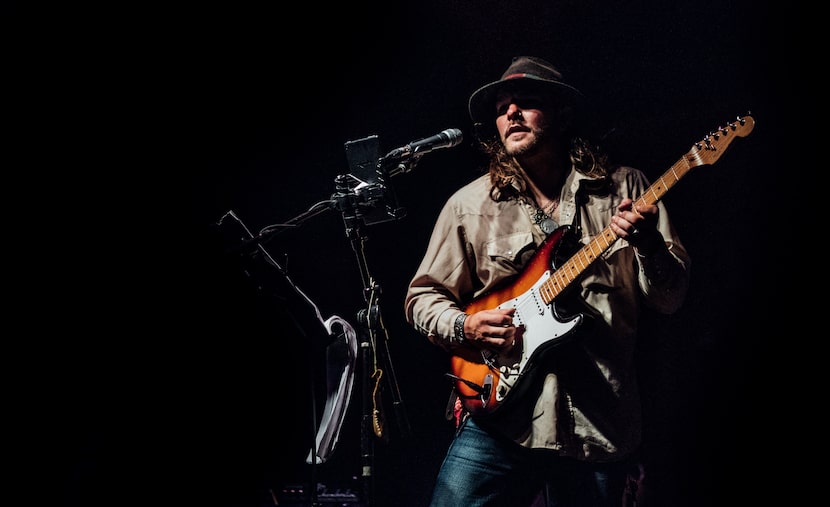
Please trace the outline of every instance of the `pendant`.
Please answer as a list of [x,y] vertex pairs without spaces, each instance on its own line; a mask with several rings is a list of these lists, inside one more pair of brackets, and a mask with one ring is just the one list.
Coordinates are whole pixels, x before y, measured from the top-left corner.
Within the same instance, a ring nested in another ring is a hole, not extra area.
[[548,217],[541,221],[540,226],[543,232],[547,235],[551,234],[559,225],[552,219]]

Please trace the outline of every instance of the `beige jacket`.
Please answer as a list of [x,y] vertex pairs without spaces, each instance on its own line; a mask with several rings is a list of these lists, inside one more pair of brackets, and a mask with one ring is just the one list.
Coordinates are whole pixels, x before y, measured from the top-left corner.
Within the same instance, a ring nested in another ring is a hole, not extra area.
[[[585,305],[583,313],[591,317],[576,332],[576,338],[547,352],[533,396],[478,422],[490,425],[525,447],[556,449],[561,454],[589,461],[606,461],[624,457],[637,449],[641,436],[641,410],[634,361],[635,343],[642,304],[669,315],[681,306],[687,292],[690,259],[673,228],[664,204],[660,201],[658,227],[668,247],[649,258],[640,257],[626,241],[618,238],[585,270],[572,291]],[[546,236],[532,220],[530,208],[517,199],[495,202],[490,197],[490,177],[485,174],[453,193],[440,212],[424,257],[410,283],[404,304],[406,320],[431,341],[451,353],[456,345],[452,341],[454,320],[473,298],[508,284],[520,274]],[[571,170],[560,196],[560,225],[573,227],[583,245],[607,226],[623,197],[637,198],[650,186],[642,171],[625,166],[614,169],[608,181],[593,180]]]

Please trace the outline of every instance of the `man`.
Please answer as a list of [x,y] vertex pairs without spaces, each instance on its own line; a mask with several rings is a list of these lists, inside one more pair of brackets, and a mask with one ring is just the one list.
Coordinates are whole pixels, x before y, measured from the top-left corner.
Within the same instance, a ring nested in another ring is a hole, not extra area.
[[[677,311],[687,292],[690,259],[673,228],[663,203],[633,205],[650,185],[642,172],[630,167],[609,165],[606,155],[578,131],[585,98],[549,63],[537,57],[516,57],[499,80],[477,89],[469,99],[469,114],[480,132],[480,146],[489,158],[488,172],[453,193],[439,214],[426,253],[410,283],[404,304],[407,321],[434,343],[452,354],[454,390],[461,411],[455,436],[437,476],[432,506],[526,506],[542,498],[557,506],[620,506],[625,486],[625,478],[641,440],[641,411],[634,356],[640,310],[644,305],[665,314]],[[547,277],[563,263],[565,272]]]

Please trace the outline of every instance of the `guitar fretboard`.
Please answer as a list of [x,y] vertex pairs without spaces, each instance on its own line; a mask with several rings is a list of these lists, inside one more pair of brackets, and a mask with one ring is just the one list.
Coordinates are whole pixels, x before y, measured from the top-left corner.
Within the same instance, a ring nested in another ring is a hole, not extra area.
[[[645,206],[655,204],[693,167],[715,163],[734,137],[733,133],[741,137],[747,136],[754,126],[754,119],[750,116],[739,118],[738,123],[729,123],[727,128],[721,128],[694,145],[691,150],[678,160],[635,201],[634,206]],[[618,238],[609,225],[583,247],[551,275],[540,287],[539,291],[545,304],[549,304],[586,270],[585,269],[609,248]]]

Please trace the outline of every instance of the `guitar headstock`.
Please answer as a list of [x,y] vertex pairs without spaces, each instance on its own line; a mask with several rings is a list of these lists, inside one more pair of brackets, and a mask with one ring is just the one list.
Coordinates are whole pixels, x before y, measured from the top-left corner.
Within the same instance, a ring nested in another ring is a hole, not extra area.
[[711,164],[717,161],[735,137],[745,137],[750,134],[754,127],[755,121],[752,116],[748,116],[738,117],[735,121],[729,122],[724,126],[720,127],[706,135],[702,140],[696,143],[687,155],[687,160],[690,166],[695,166]]

